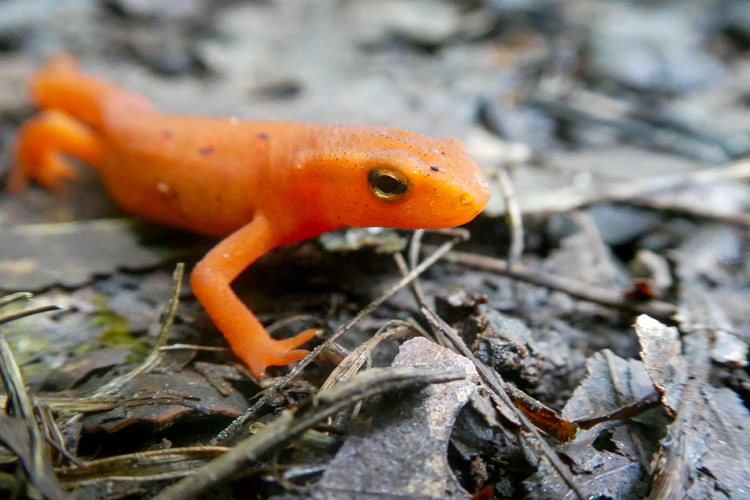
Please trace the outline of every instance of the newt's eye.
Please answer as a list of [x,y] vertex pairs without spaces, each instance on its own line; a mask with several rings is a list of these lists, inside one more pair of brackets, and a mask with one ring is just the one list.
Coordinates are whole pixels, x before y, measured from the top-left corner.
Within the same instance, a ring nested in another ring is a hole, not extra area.
[[399,172],[386,168],[382,168],[371,171],[368,176],[368,184],[371,191],[378,199],[385,201],[395,201],[399,199],[406,193],[408,186],[406,178]]

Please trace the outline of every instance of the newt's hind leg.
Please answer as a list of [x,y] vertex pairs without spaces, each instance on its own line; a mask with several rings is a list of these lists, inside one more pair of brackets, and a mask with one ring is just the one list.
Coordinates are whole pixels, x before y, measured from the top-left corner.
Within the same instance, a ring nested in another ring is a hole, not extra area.
[[17,137],[14,150],[15,164],[10,173],[7,187],[10,192],[23,192],[30,181],[35,181],[49,189],[60,189],[65,181],[76,178],[76,172],[65,156],[72,156],[97,169],[102,163],[102,143],[93,130],[82,122],[62,112],[54,110],[48,110],[42,112],[29,120],[22,126]]

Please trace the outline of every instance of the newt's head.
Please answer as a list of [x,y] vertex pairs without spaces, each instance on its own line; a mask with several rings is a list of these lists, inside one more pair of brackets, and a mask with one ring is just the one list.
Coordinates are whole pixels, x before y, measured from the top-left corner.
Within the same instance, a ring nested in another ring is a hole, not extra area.
[[312,160],[319,185],[318,198],[324,204],[318,208],[328,222],[336,226],[367,227],[375,226],[411,229],[421,228],[428,229],[455,227],[471,221],[485,208],[489,199],[488,186],[483,174],[467,153],[462,143],[456,139],[446,138],[435,139],[385,127],[340,127],[334,129],[334,137],[321,148],[326,151],[324,157]]

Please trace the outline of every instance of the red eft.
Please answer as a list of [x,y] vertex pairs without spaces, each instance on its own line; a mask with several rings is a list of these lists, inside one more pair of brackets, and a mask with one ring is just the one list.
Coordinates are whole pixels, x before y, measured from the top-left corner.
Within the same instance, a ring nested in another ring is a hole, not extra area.
[[250,310],[233,294],[230,284],[249,265],[274,248],[345,227],[448,228],[469,222],[485,208],[489,197],[486,179],[458,140],[447,138],[435,139],[387,127],[369,126],[336,126],[281,122],[251,122],[229,119],[178,116],[161,113],[144,97],[80,72],[70,57],[58,56],[30,80],[30,97],[42,111],[21,126],[15,147],[15,165],[8,182],[10,192],[22,192],[31,179],[50,189],[58,189],[76,173],[65,157],[73,157],[92,167],[101,177],[108,193],[125,210],[148,220],[223,238],[194,268],[190,282],[193,292],[231,347],[256,377],[263,377],[267,366],[280,366],[302,359],[309,351],[297,349],[316,335],[313,329],[284,340],[273,340]]

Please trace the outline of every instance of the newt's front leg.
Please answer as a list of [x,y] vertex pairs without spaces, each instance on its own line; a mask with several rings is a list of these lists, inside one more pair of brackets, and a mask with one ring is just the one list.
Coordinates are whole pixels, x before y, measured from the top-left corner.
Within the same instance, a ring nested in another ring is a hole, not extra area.
[[238,230],[215,246],[196,266],[191,275],[191,286],[195,295],[204,307],[235,353],[249,368],[255,377],[262,378],[268,366],[282,366],[304,358],[309,351],[296,349],[315,336],[315,330],[307,330],[289,339],[277,340],[271,338],[257,319],[237,297],[231,289],[231,282],[253,262],[265,253],[275,247],[278,240],[267,218],[262,215],[256,215],[252,222]]

